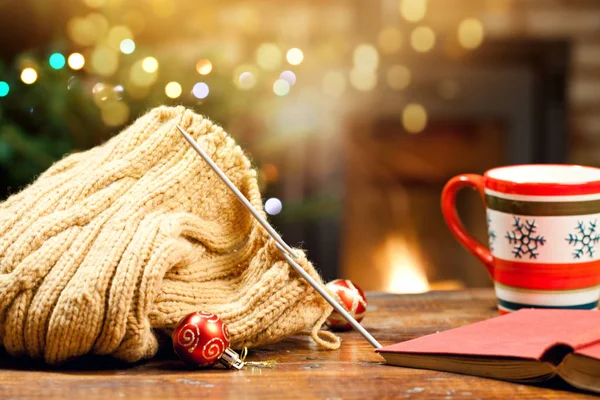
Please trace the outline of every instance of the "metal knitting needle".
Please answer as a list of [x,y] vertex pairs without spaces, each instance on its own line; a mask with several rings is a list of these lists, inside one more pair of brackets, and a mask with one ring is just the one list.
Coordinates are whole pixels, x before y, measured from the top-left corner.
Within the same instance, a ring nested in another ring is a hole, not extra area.
[[325,288],[310,276],[294,259],[298,258],[292,249],[279,235],[272,227],[256,210],[246,198],[212,160],[189,134],[178,125],[176,127],[192,147],[214,171],[235,195],[238,199],[250,212],[276,242],[276,246],[288,262],[295,270],[299,274],[338,312],[375,348],[382,348],[381,344],[353,317],[348,313],[346,309],[342,306],[327,292]]
[[298,258],[291,247],[287,245],[279,235],[260,215],[246,198],[203,150],[199,146],[195,140],[177,124],[177,128],[192,147],[214,171],[258,221],[276,242],[280,244],[285,250],[295,258]]

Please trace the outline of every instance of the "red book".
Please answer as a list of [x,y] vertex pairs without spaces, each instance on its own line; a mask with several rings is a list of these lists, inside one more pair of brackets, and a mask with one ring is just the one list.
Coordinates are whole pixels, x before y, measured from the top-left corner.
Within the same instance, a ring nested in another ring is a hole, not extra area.
[[526,309],[473,324],[377,349],[390,365],[448,371],[505,380],[523,382],[538,382],[550,379],[558,375],[575,387],[600,393],[600,311]]

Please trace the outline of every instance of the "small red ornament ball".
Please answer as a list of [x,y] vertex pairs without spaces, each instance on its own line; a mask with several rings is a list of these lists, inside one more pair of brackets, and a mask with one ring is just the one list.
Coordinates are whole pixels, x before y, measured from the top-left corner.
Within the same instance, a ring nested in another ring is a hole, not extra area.
[[[326,284],[326,286],[330,291],[338,302],[359,322],[362,320],[367,310],[367,300],[363,290],[349,280],[337,279]],[[327,325],[333,329],[338,330],[349,330],[353,327],[338,312],[334,310],[327,320]]]
[[184,362],[198,366],[205,367],[211,366],[220,359],[224,352],[229,346],[230,342],[227,327],[218,316],[210,312],[200,311],[188,315],[181,320],[176,327],[172,335],[173,347],[175,352]]

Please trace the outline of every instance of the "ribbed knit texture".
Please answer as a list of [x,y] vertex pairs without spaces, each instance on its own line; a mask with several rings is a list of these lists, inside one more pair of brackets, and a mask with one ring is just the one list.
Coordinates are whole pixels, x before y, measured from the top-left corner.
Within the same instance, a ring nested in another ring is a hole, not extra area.
[[[12,355],[27,355],[54,364],[88,353],[107,354],[131,362],[154,356],[159,347],[153,328],[170,332],[181,318],[190,312],[205,310],[218,314],[228,325],[234,347],[253,346],[276,341],[310,327],[314,340],[326,348],[338,348],[339,339],[325,331],[327,341],[319,336],[319,327],[332,309],[285,261],[263,229],[175,129],[177,123],[191,134],[261,214],[262,204],[255,172],[243,152],[220,127],[184,108],[159,107],[140,118],[122,132],[101,146],[69,156],[54,165],[28,187],[0,204],[0,342]],[[319,282],[321,278],[299,250],[300,264]]]

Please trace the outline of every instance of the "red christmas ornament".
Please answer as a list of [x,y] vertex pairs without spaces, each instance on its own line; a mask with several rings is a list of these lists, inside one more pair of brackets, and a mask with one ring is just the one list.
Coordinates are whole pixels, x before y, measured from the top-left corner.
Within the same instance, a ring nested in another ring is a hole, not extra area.
[[219,317],[211,312],[200,311],[188,315],[181,320],[176,327],[172,335],[173,345],[174,351],[184,362],[198,366],[207,367],[213,365],[219,360],[229,367],[237,367],[240,362],[239,369],[243,364],[235,352],[229,348],[230,341],[227,327]]
[[[349,280],[337,279],[326,284],[326,286],[338,302],[360,323],[366,313],[367,307],[367,300],[363,290]],[[353,327],[341,315],[341,314],[334,310],[327,320],[327,325],[331,328],[337,330],[349,330]]]

